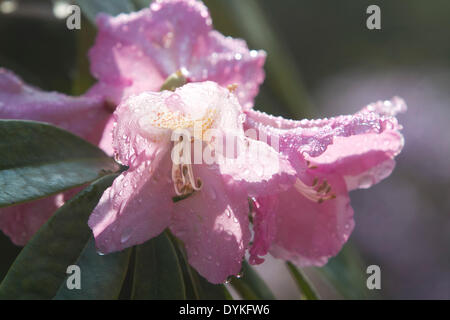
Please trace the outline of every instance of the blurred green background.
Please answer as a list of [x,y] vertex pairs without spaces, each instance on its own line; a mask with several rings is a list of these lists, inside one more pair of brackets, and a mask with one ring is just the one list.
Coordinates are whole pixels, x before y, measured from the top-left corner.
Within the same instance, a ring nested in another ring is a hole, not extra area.
[[[339,114],[355,112],[368,103],[398,95],[405,99],[409,107],[408,114],[398,117],[403,125],[406,144],[404,151],[398,158],[397,168],[390,178],[369,190],[356,191],[352,195],[356,224],[355,232],[350,239],[351,243],[338,258],[332,260],[325,281],[319,278],[317,269],[307,270],[325,298],[428,298],[450,299],[450,164],[450,135],[447,130],[450,117],[450,2],[446,0],[373,1],[357,0],[204,0],[210,10],[215,28],[227,35],[244,38],[251,48],[267,50],[266,80],[256,101],[256,109],[293,118],[310,117],[328,117]],[[28,82],[43,89],[81,95],[92,83],[85,54],[95,38],[95,29],[87,18],[83,17],[81,30],[68,30],[57,8],[69,1],[32,0],[0,1],[0,66],[13,70]],[[281,263],[270,259],[258,269],[280,298],[294,299],[299,295]],[[0,234],[0,280],[4,275],[20,249],[12,245],[6,237]],[[382,272],[382,289],[374,294],[364,287],[365,268],[371,264],[380,265]],[[381,9],[381,30],[367,30],[366,25],[366,7],[376,3]],[[335,291],[330,284],[337,279],[347,285]],[[149,0],[129,0],[137,8]]]

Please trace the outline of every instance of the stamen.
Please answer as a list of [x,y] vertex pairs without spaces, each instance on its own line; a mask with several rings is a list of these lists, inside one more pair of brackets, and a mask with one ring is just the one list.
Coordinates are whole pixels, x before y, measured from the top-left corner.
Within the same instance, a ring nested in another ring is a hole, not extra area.
[[315,169],[318,167],[315,165],[311,165],[311,162],[308,160],[306,160],[306,164],[309,170],[310,169]]
[[297,191],[303,195],[310,200],[315,202],[322,203],[326,200],[337,198],[335,194],[329,194],[331,190],[331,187],[325,179],[318,185],[319,180],[315,177],[312,186],[308,186],[299,179],[297,179],[294,185]]
[[[190,150],[191,146],[191,142],[189,139],[185,139],[181,136],[179,140],[174,143],[174,148],[176,152],[180,148],[179,155],[179,160],[177,165],[174,161],[172,167],[172,179],[174,186],[177,201],[184,199],[196,191],[199,191],[202,187],[202,182],[199,178],[195,179],[191,162],[191,154]],[[180,145],[184,143],[184,146]]]
[[238,84],[234,83],[229,85],[228,84],[227,89],[232,93],[238,88]]

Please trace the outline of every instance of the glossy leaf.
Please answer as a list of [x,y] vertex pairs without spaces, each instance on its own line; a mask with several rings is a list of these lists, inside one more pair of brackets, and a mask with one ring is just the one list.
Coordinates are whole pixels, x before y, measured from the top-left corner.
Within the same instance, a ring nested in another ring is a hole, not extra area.
[[297,285],[301,292],[303,299],[308,300],[317,300],[319,299],[319,295],[317,294],[315,289],[308,279],[304,273],[293,264],[291,262],[287,262],[286,264],[288,269],[295,281]]
[[95,182],[79,193],[60,208],[56,212],[49,220],[36,234],[23,249],[11,267],[8,273],[0,285],[0,299],[50,299],[54,297],[67,275],[66,271],[68,266],[74,264],[78,259],[92,233],[87,224],[88,218],[106,188],[110,186],[117,175],[108,175]]
[[80,7],[82,11],[89,20],[95,25],[95,18],[97,14],[101,12],[106,13],[113,16],[117,15],[121,13],[128,13],[134,11],[136,8],[131,0],[78,0],[76,2]]
[[184,281],[180,264],[174,246],[166,234],[167,233],[163,233],[157,237],[152,239],[141,245],[137,246],[133,284],[132,299],[148,300],[155,299],[186,299]]
[[237,279],[233,279],[231,282],[232,285],[242,298],[248,300],[274,300],[275,298],[273,294],[262,278],[258,274],[245,260],[242,266],[242,274],[241,278]]
[[69,132],[45,123],[31,121],[11,120],[0,120],[0,207],[3,207],[45,197],[95,180],[104,175],[118,170],[119,166],[100,149]]
[[325,266],[317,269],[345,299],[366,299],[373,297],[377,294],[372,291],[369,291],[366,286],[367,275],[365,273],[365,269],[364,264],[357,252],[351,243],[347,243],[336,257],[332,258]]
[[150,0],[132,0],[136,8],[136,10],[138,10],[144,8],[149,7],[149,6],[152,1]]
[[67,285],[67,281],[70,275],[62,283],[54,298],[57,300],[96,300],[117,299],[120,293],[128,268],[132,248],[106,255],[99,255],[95,246],[95,241],[92,237],[88,242],[78,259],[74,264],[80,268],[81,274],[81,289],[74,289],[70,290]]

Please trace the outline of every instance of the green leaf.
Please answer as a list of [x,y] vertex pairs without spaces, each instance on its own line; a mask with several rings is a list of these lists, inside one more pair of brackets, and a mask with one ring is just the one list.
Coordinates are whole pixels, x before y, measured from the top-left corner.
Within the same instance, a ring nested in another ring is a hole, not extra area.
[[171,91],[175,91],[175,89],[180,87],[187,83],[187,79],[185,75],[179,70],[169,76],[162,85],[160,89],[160,91],[167,90]]
[[232,285],[242,298],[248,300],[274,300],[275,298],[273,294],[262,278],[258,274],[245,260],[242,266],[243,274],[241,278],[237,279],[233,279],[231,282]]
[[348,242],[337,256],[329,260],[329,261],[324,267],[316,268],[333,286],[342,296],[343,298],[350,299],[363,299],[374,298],[376,294],[372,291],[369,291],[366,286],[366,277],[364,264],[355,248]]
[[287,262],[286,264],[293,278],[295,279],[296,283],[302,294],[304,299],[309,300],[318,300],[319,298],[318,294],[317,294],[315,289],[306,276],[303,272],[290,262]]
[[67,267],[75,263],[83,250],[92,233],[87,224],[88,218],[106,188],[110,187],[117,174],[106,176],[92,184],[79,193],[60,208],[56,212],[36,234],[23,249],[11,267],[8,273],[0,285],[0,299],[50,299],[54,297],[66,277]]
[[132,248],[106,255],[99,255],[95,246],[95,240],[91,238],[80,255],[75,264],[81,269],[81,290],[74,289],[69,290],[66,283],[67,279],[62,283],[54,298],[56,300],[95,300],[117,299],[120,293],[128,268]]
[[106,13],[110,15],[115,16],[121,13],[130,13],[136,9],[132,1],[128,0],[77,0],[76,2],[80,7],[82,11],[89,20],[95,25],[95,18],[98,13]]
[[133,284],[132,299],[146,300],[159,299],[186,299],[184,281],[179,261],[174,246],[166,234],[167,233],[163,233],[155,238],[150,240],[136,248],[136,257]]
[[64,130],[45,123],[31,121],[9,120],[0,120],[0,208],[48,196],[95,180],[104,175],[118,170],[119,166],[100,149],[78,137]]
[[133,2],[137,10],[149,7],[151,2],[153,2],[150,0],[133,0]]

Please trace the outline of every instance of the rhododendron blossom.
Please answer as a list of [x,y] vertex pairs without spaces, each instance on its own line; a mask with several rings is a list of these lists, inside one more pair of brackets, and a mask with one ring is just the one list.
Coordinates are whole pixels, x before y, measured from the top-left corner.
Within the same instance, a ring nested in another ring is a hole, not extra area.
[[[200,273],[213,283],[223,282],[231,275],[238,274],[250,239],[248,198],[253,201],[254,239],[250,251],[250,262],[254,264],[262,262],[261,257],[269,252],[278,257],[294,261],[301,265],[321,265],[338,252],[353,228],[353,213],[349,202],[348,191],[358,187],[367,187],[389,175],[393,168],[393,158],[404,146],[394,114],[406,107],[401,99],[371,105],[354,115],[314,121],[295,121],[272,117],[256,111],[243,111],[234,94],[212,82],[186,84],[174,91],[150,92],[131,97],[123,102],[115,112],[114,147],[118,160],[130,167],[105,192],[89,220],[99,251],[108,253],[141,243],[159,234],[167,227],[185,243],[189,261]],[[219,161],[211,163],[193,161],[190,151],[199,142],[206,150],[211,149]],[[240,153],[234,158],[222,152],[228,148],[218,148],[218,143],[229,140],[230,135]],[[243,119],[247,129],[267,138],[267,142],[244,134]],[[273,140],[279,141],[279,146],[272,148]],[[209,135],[208,130],[214,130],[215,134]],[[174,136],[180,130],[185,133]],[[188,147],[179,148],[187,143]]]
[[[184,243],[189,262],[200,274],[213,283],[222,283],[239,272],[248,248],[250,264],[262,263],[266,254],[294,262],[300,266],[321,266],[338,253],[351,234],[354,224],[348,191],[360,188],[367,188],[390,175],[404,143],[395,114],[406,111],[406,105],[400,98],[374,103],[351,115],[326,119],[297,121],[274,117],[252,109],[255,97],[264,78],[265,51],[250,51],[243,40],[226,37],[214,30],[207,8],[201,2],[193,0],[164,0],[153,2],[149,8],[115,17],[100,13],[97,18],[98,32],[95,44],[89,53],[92,75],[99,81],[82,97],[71,97],[53,92],[45,92],[25,84],[11,72],[0,68],[0,119],[22,119],[44,121],[68,130],[114,154],[117,161],[128,167],[103,194],[88,222],[100,253],[110,253],[143,243],[168,229]],[[0,209],[0,228],[17,244],[24,244],[73,191],[28,203]]]
[[[98,249],[103,253],[115,251],[143,242],[156,236],[168,227],[179,238],[184,241],[190,263],[211,282],[218,283],[225,281],[228,276],[239,273],[244,255],[250,239],[248,197],[264,195],[283,190],[292,185],[295,172],[285,157],[265,143],[247,138],[244,134],[242,119],[242,109],[235,95],[213,82],[190,83],[174,91],[150,92],[131,97],[120,104],[115,112],[114,147],[118,160],[129,167],[103,195],[89,220],[89,225],[93,231]],[[216,154],[220,152],[216,147],[222,136],[238,145],[239,155],[230,157],[226,152],[215,156],[222,161],[196,164],[184,153],[199,141]],[[193,132],[188,141],[183,135],[176,135],[176,139],[170,139],[177,130]],[[178,146],[187,141],[189,148],[184,148],[181,155]],[[181,156],[173,162],[173,153]],[[194,132],[196,123],[201,132]],[[208,130],[212,130],[217,134],[209,135]]]
[[279,142],[279,151],[288,158],[296,173],[296,180],[292,187],[282,193],[254,198],[254,227],[255,235],[253,245],[250,250],[250,262],[256,265],[263,261],[261,257],[269,252],[276,257],[296,262],[300,266],[320,266],[326,263],[329,257],[336,255],[347,240],[354,226],[353,215],[348,192],[358,188],[367,188],[385,178],[392,172],[395,164],[393,158],[401,151],[404,142],[403,137],[399,132],[401,128],[395,117],[396,113],[406,111],[406,106],[402,99],[396,98],[390,101],[379,102],[368,106],[356,114],[327,119],[294,121],[274,117],[252,110],[247,112],[246,128],[252,128],[269,139],[276,138]]
[[[158,91],[171,74],[182,72],[189,82],[212,80],[224,86],[237,84],[236,91],[240,102],[248,108],[252,106],[260,84],[264,78],[263,66],[266,54],[262,51],[249,51],[244,41],[224,36],[212,29],[212,25],[207,8],[200,1],[184,0],[155,1],[151,6],[138,12],[111,17],[104,14],[98,16],[98,35],[95,44],[89,53],[92,74],[99,80],[84,97],[71,97],[54,92],[44,92],[24,84],[18,77],[2,68],[0,74],[0,118],[34,120],[48,122],[70,131],[101,147],[107,154],[112,154],[111,130],[114,121],[110,114],[118,103],[131,94],[136,94],[149,90]],[[0,210],[0,228],[11,237],[16,244],[24,244],[63,201],[56,201],[55,197],[41,200]]]
[[[72,97],[54,92],[45,92],[26,84],[17,76],[7,70],[0,68],[0,119],[20,119],[47,122],[70,131],[91,142],[97,144],[103,133],[103,129],[110,116],[111,112],[99,97]],[[11,238],[13,242],[19,245],[24,245],[39,228],[63,202],[63,194],[44,199],[0,209],[0,229]]]
[[237,83],[236,94],[242,106],[247,109],[253,105],[253,101],[264,78],[263,66],[266,56],[264,51],[249,51],[245,41],[224,36],[212,28],[212,22],[207,9],[202,2],[193,0],[165,0],[155,2],[148,8],[129,14],[121,14],[115,17],[111,17],[105,14],[99,14],[97,18],[98,34],[95,44],[89,53],[92,74],[100,81],[91,89],[91,92],[103,95],[118,104],[123,98],[146,91],[159,91],[162,85],[171,74],[181,70],[187,75],[189,82],[194,82],[211,80],[225,87]]

